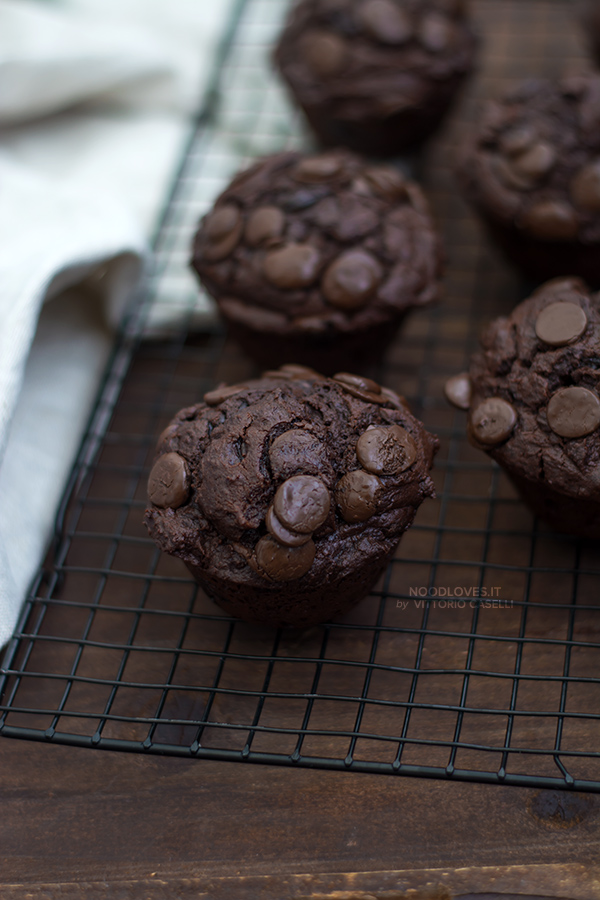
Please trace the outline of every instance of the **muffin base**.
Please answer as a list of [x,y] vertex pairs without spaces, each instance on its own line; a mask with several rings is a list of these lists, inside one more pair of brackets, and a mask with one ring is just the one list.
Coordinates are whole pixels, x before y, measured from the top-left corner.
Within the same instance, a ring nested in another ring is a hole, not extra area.
[[303,104],[290,88],[294,102],[299,104],[312,130],[322,146],[334,148],[344,146],[365,156],[387,158],[418,149],[439,127],[453,105],[465,76],[460,75],[438,86],[436,91],[423,106],[404,109],[385,118],[375,117],[358,120],[353,120],[336,117],[330,105],[311,106]]
[[600,539],[600,502],[580,497],[572,497],[561,493],[544,484],[507,473],[524,501],[533,511],[536,515],[548,523],[557,531],[597,540]]
[[309,366],[326,375],[346,370],[364,374],[366,369],[381,360],[386,350],[395,337],[408,313],[397,316],[394,320],[378,324],[362,330],[348,333],[335,333],[327,336],[301,334],[284,336],[271,333],[253,331],[245,326],[229,320],[228,325],[229,333],[245,352],[262,368],[276,368],[291,362]]
[[600,244],[587,245],[577,242],[543,241],[526,236],[514,226],[496,222],[479,209],[481,216],[493,242],[500,247],[507,258],[528,278],[537,283],[561,276],[580,276],[593,288],[600,288]]
[[227,582],[208,575],[204,570],[187,563],[187,567],[208,596],[228,614],[249,623],[278,627],[307,628],[330,620],[336,616],[349,610],[366,597],[377,581],[385,571],[393,552],[389,555],[365,562],[360,571],[354,572],[335,582],[331,582],[318,586],[299,586],[299,582],[276,583],[265,581],[264,588],[238,583]]

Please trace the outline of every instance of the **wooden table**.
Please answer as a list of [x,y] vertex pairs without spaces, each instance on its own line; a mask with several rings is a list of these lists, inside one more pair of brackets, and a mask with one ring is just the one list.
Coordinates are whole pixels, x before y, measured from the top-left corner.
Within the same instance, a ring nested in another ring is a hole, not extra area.
[[0,739],[0,765],[2,770],[0,844],[2,851],[0,897],[73,900],[103,898],[236,898],[335,898],[342,900],[405,897],[445,897],[472,894],[530,895],[590,900],[600,896],[600,866],[596,863],[600,836],[600,796],[450,782],[144,756]]

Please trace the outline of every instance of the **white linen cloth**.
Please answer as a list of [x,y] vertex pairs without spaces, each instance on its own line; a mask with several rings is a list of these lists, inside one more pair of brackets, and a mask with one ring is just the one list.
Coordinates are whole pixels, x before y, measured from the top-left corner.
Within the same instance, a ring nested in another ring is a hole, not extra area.
[[111,344],[111,332],[148,259],[147,241],[182,149],[191,116],[206,88],[217,44],[236,0],[39,0],[0,0],[0,647],[11,636],[23,600],[49,536],[55,513]]

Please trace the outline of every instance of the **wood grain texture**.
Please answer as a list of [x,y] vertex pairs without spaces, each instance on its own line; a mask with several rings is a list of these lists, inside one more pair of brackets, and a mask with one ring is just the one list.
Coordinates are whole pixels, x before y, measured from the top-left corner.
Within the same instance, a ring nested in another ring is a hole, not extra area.
[[[69,886],[86,884],[85,896],[106,896],[104,884],[114,884],[114,896],[155,898],[167,883],[172,897],[187,896],[182,888],[189,885],[189,896],[292,897],[342,890],[382,891],[442,885],[456,893],[509,892],[587,900],[600,896],[598,869],[594,866],[600,837],[600,798],[480,785],[222,763],[104,752],[0,739],[1,874],[0,897],[77,896]],[[559,812],[568,797],[576,805]]]

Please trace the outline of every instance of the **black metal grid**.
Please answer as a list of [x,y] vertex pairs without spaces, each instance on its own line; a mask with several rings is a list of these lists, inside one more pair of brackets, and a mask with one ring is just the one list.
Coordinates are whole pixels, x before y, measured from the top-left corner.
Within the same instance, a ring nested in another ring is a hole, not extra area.
[[[191,403],[221,379],[240,380],[254,371],[215,327],[200,335],[195,329],[198,315],[206,321],[208,307],[183,272],[193,223],[241,159],[282,144],[302,145],[304,138],[261,59],[286,5],[285,0],[247,0],[221,71],[222,99],[199,120],[157,239],[157,272],[148,292],[131,314],[110,366],[59,515],[53,548],[38,578],[6,656],[1,682],[0,731],[6,736],[139,752],[600,791],[600,557],[594,545],[552,533],[526,510],[499,469],[464,441],[464,415],[450,410],[440,395],[444,378],[464,367],[483,321],[510,309],[524,291],[489,247],[457,195],[449,166],[465,122],[475,118],[478,101],[528,73],[555,74],[581,56],[566,2],[559,0],[481,0],[473,5],[487,39],[482,70],[457,114],[423,161],[423,179],[445,234],[449,258],[446,301],[437,310],[414,315],[376,377],[408,396],[415,411],[443,441],[435,472],[439,499],[424,504],[378,588],[348,616],[301,633],[246,626],[223,615],[194,584],[181,563],[158,552],[141,523],[155,438],[177,409]],[[161,328],[165,338],[143,343],[138,339]],[[487,599],[472,600],[472,591],[487,592]],[[453,592],[452,603],[439,594]]]

